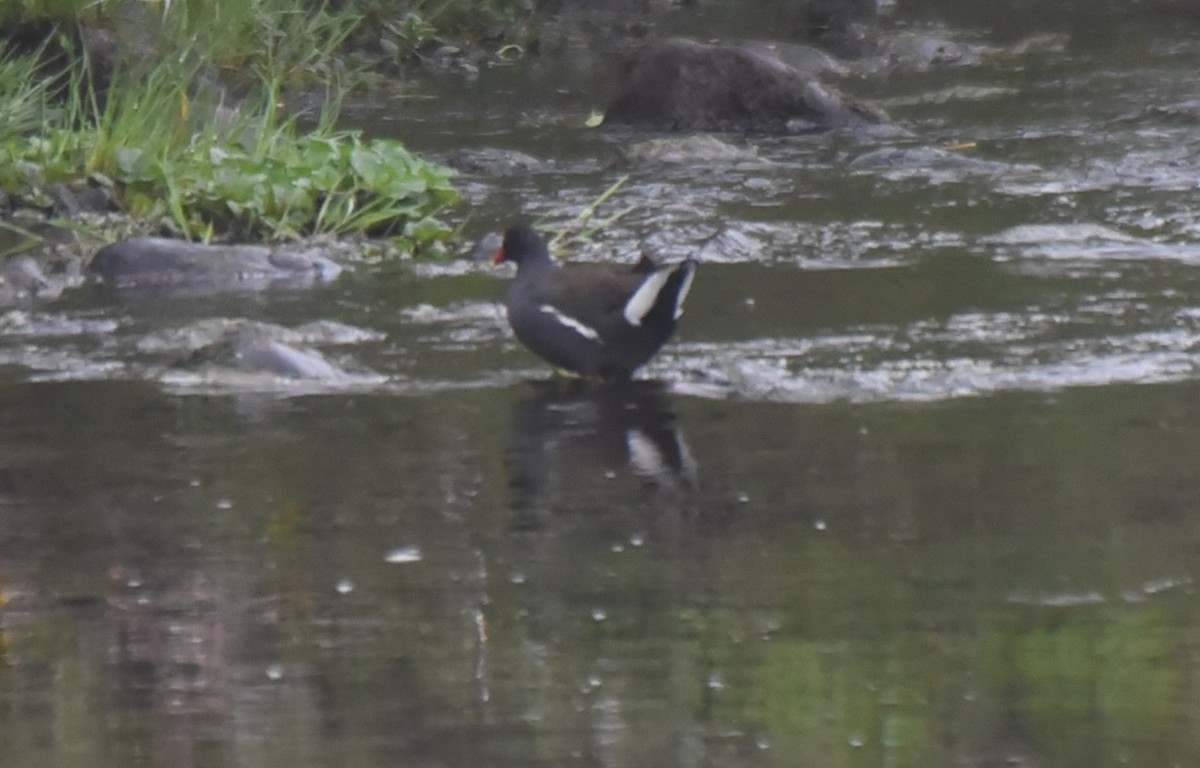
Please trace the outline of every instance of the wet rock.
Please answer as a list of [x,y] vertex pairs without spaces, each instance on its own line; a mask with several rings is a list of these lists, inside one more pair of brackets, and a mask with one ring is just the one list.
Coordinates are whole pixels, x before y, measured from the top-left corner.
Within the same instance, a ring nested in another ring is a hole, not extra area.
[[[1105,264],[1114,261],[1143,261],[1151,259],[1190,264],[1200,263],[1200,248],[1190,244],[1165,243],[1142,237],[1136,237],[1103,225],[1088,223],[1061,223],[1057,224],[1027,224],[1015,226],[981,240],[1006,258],[1031,262],[1032,271],[1053,273],[1064,268],[1106,268]],[[1052,263],[1059,266],[1048,267]]]
[[1190,99],[1172,103],[1148,105],[1140,108],[1119,118],[1120,122],[1135,122],[1152,121],[1157,124],[1192,126],[1200,124],[1200,99]]
[[317,351],[303,347],[298,340],[303,334],[272,324],[222,319],[206,321],[146,338],[137,346],[141,352],[179,353],[183,362],[176,367],[197,370],[225,369],[292,379],[331,381],[351,377],[350,373],[332,363]]
[[1110,227],[1089,223],[1066,223],[1062,224],[1024,224],[1011,227],[987,239],[987,242],[1010,245],[1027,245],[1051,243],[1115,243],[1134,244],[1142,241],[1137,238]]
[[317,352],[288,345],[273,339],[268,334],[249,326],[241,329],[233,337],[230,348],[232,359],[239,367],[252,371],[268,373],[289,378],[320,379],[334,379],[346,375],[343,371],[330,363]]
[[89,270],[107,284],[120,288],[163,288],[199,293],[256,289],[266,287],[299,287],[334,280],[342,270],[318,248],[293,245],[272,246],[250,245],[209,245],[162,238],[133,238],[109,245],[99,250],[88,265]]
[[765,162],[758,155],[756,147],[739,147],[721,140],[715,136],[703,134],[701,135],[653,139],[628,146],[625,150],[626,158],[638,162],[681,163],[731,163],[748,161]]
[[814,132],[885,122],[883,112],[854,100],[815,80],[767,52],[738,45],[707,44],[677,37],[648,44],[637,55],[624,79],[620,93],[606,111],[605,124],[622,124],[652,130],[683,131],[737,131],[781,134]]
[[[885,147],[865,153],[850,161],[846,167],[853,172],[866,172],[875,173],[892,180],[912,178],[924,178],[936,183],[959,181],[969,178],[984,176],[1007,177],[1017,174],[1039,173],[1041,169],[1032,165],[1008,163],[969,156],[967,148],[957,152],[942,148],[917,146],[913,147]],[[974,145],[964,145],[968,148]]]
[[9,309],[0,315],[0,336],[11,337],[23,337],[33,339],[48,339],[87,336],[101,337],[110,335],[119,330],[121,324],[115,320],[104,318],[80,318],[61,313],[32,311],[25,309]]
[[759,257],[762,252],[762,245],[742,232],[731,228],[723,228],[703,242],[696,256],[698,260],[705,262],[722,262],[726,263],[750,261]]
[[315,320],[292,329],[272,324],[248,322],[244,320],[224,318],[206,318],[181,327],[158,330],[139,339],[136,345],[137,350],[144,354],[163,354],[188,357],[205,348],[217,346],[250,328],[259,335],[287,345],[348,345],[382,340],[386,335],[378,331],[328,320]]
[[8,285],[18,290],[33,293],[45,288],[49,283],[40,266],[34,259],[28,256],[17,256],[6,261],[0,269],[0,278]]
[[99,186],[92,186],[85,183],[72,183],[56,182],[48,187],[47,192],[51,200],[54,215],[66,218],[75,218],[84,213],[100,213],[116,209],[109,190]]
[[807,77],[842,77],[849,73],[849,68],[825,51],[810,45],[772,41],[744,41],[737,44],[742,48],[770,57],[776,58]]
[[542,161],[532,156],[516,150],[484,147],[486,148],[466,148],[454,151],[445,158],[446,164],[461,172],[496,177],[503,177],[527,174],[541,169],[545,165]]
[[952,66],[961,66],[977,64],[981,58],[981,49],[930,34],[904,32],[893,35],[883,41],[880,53],[881,63],[888,68],[910,71],[925,71],[936,68]]
[[305,343],[335,345],[349,345],[386,340],[386,334],[377,330],[355,326],[331,320],[315,320],[296,327],[292,331],[298,339]]
[[0,266],[0,306],[16,303],[32,299],[47,300],[57,298],[67,285],[63,276],[47,276],[39,262],[26,254],[9,259]]
[[220,318],[207,318],[182,327],[157,330],[139,339],[135,345],[138,352],[145,354],[173,354],[182,357],[190,355],[201,349],[214,344],[236,330],[243,321]]
[[1016,57],[1034,55],[1062,54],[1066,52],[1070,41],[1070,36],[1062,33],[1040,33],[1025,38],[1005,48],[994,52],[998,57],[1011,56]]
[[4,283],[0,283],[0,307],[4,307],[18,302],[22,298],[20,293]]
[[959,102],[979,102],[1017,97],[1020,92],[1016,87],[960,84],[944,88],[908,94],[881,100],[887,107],[925,105],[938,105]]
[[417,59],[426,69],[437,73],[462,76],[468,79],[476,79],[479,74],[479,67],[469,52],[455,45],[439,40],[430,40],[417,48],[416,55]]

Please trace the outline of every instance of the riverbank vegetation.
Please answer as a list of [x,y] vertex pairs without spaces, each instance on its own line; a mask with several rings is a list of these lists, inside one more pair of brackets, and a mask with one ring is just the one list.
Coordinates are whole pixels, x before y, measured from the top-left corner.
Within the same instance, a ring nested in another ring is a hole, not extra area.
[[[417,249],[444,239],[450,229],[437,217],[458,199],[448,170],[412,155],[399,141],[367,138],[338,126],[339,107],[346,90],[369,79],[374,67],[418,55],[418,48],[440,34],[437,23],[464,34],[488,34],[487,25],[508,22],[523,9],[516,0],[386,3],[379,0],[345,0],[316,5],[298,0],[28,0],[0,5],[0,179],[1,203],[20,209],[60,214],[62,192],[102,202],[91,207],[135,216],[149,230],[168,231],[190,239],[280,239],[320,233],[386,235]],[[287,95],[316,92],[321,107],[311,115],[287,109]]]

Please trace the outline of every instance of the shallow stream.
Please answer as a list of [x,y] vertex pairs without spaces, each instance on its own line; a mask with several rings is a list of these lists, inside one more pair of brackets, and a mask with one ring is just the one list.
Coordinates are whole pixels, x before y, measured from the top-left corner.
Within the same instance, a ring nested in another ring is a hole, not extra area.
[[[1200,534],[1200,29],[1170,20],[936,28],[972,51],[969,65],[847,75],[837,85],[886,109],[904,130],[870,136],[734,137],[659,147],[650,136],[584,127],[609,92],[602,45],[425,81],[351,110],[360,126],[445,161],[483,149],[525,153],[532,161],[504,172],[464,172],[471,237],[502,228],[518,213],[562,225],[627,175],[598,217],[629,209],[568,254],[585,262],[697,256],[702,263],[676,338],[631,387],[581,388],[547,381],[547,368],[510,337],[499,302],[508,274],[462,258],[438,265],[361,265],[326,287],[185,297],[81,288],[38,306],[0,310],[0,756],[0,764],[118,766],[648,766],[935,765],[1152,766],[1200,764],[1200,606],[1194,593]],[[346,376],[309,382],[178,364],[179,339],[240,318],[291,328],[326,320],[311,337]],[[690,33],[771,37],[770,18],[717,5],[660,22]]]

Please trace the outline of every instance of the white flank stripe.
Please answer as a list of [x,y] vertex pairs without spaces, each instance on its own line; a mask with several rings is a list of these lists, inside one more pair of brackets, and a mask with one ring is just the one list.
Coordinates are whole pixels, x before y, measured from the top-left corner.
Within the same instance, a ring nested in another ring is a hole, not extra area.
[[686,262],[683,267],[687,272],[678,295],[674,314],[674,318],[677,319],[682,315],[684,302],[690,290],[696,269],[695,262]]
[[545,304],[538,307],[541,312],[549,314],[558,322],[562,325],[573,330],[584,337],[598,342],[600,338],[598,331],[564,314],[551,305]]
[[671,275],[670,269],[652,273],[638,288],[625,305],[623,312],[626,321],[635,326],[640,326],[642,321],[652,308],[661,290]]

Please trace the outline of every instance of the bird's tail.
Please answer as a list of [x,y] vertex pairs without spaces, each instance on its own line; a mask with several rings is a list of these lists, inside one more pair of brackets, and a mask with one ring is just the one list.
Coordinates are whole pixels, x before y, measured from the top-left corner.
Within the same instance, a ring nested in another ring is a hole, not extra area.
[[626,303],[623,311],[626,320],[632,325],[639,326],[646,324],[673,323],[682,313],[683,305],[695,274],[696,262],[692,259],[687,259],[672,266],[650,274],[642,283]]

